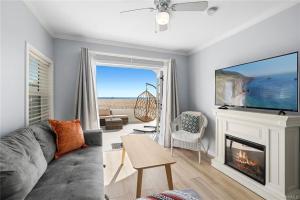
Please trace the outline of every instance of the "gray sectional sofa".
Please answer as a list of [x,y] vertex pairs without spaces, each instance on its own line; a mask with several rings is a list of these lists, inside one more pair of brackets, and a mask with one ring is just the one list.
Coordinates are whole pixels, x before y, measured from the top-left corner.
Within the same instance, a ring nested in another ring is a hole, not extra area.
[[102,134],[101,130],[84,132],[85,141],[88,147],[71,152],[54,161],[54,155],[56,150],[55,139],[55,135],[46,122],[37,124],[17,130],[0,139],[0,200],[17,200],[21,199],[32,200],[100,200],[104,199],[103,169],[102,148]]

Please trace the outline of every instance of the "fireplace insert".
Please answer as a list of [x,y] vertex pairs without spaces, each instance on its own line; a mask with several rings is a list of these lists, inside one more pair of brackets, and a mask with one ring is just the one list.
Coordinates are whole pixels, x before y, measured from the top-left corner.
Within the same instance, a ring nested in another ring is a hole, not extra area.
[[262,184],[265,185],[265,173],[266,175],[265,166],[265,146],[263,145],[228,135],[225,135],[225,164],[244,174]]

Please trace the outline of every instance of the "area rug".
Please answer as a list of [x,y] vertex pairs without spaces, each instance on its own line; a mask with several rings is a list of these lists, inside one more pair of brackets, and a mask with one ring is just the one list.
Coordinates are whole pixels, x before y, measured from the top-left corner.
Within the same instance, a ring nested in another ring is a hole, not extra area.
[[146,197],[137,199],[138,200],[201,200],[200,196],[194,190],[190,189],[185,189],[187,190],[172,190],[163,192],[158,194],[154,194]]

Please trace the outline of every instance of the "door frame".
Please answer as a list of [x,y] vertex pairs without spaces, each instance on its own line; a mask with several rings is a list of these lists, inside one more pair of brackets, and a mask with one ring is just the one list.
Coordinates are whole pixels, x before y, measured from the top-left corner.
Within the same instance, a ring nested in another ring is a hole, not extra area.
[[[102,60],[93,59],[93,55],[92,58],[92,65],[94,72],[96,72],[96,67],[100,65],[102,66],[117,67],[122,68],[127,68],[144,69],[151,70],[155,72],[159,81],[162,72],[163,76],[163,88],[162,86],[163,92],[161,102],[162,104],[160,114],[160,125],[159,123],[160,129],[158,142],[160,145],[164,145],[164,133],[166,125],[166,115],[165,117],[166,109],[166,96],[165,96],[167,88],[168,71],[168,67],[171,59],[161,59],[146,57],[142,57],[126,55],[118,54],[113,54],[109,53],[101,52],[90,51],[92,55],[99,54],[97,55],[102,55],[117,56],[129,58],[135,58],[147,60],[152,61],[160,61],[164,63],[162,66],[153,66],[149,67],[145,65],[128,64],[128,63],[124,64],[116,62],[118,64],[114,64],[113,61],[109,63],[101,61]],[[97,117],[99,112],[97,107]],[[96,77],[94,77],[95,82],[96,81]],[[96,76],[96,73],[93,75]]]

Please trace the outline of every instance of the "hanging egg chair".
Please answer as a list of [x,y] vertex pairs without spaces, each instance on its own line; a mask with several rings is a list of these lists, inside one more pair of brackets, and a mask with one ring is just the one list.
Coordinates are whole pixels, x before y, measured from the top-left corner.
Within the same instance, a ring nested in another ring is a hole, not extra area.
[[138,96],[135,105],[134,112],[135,118],[143,122],[149,122],[155,120],[157,111],[157,101],[155,96],[149,92],[147,86],[151,86],[155,88],[155,89],[157,88],[153,85],[148,83],[146,83],[146,90]]

